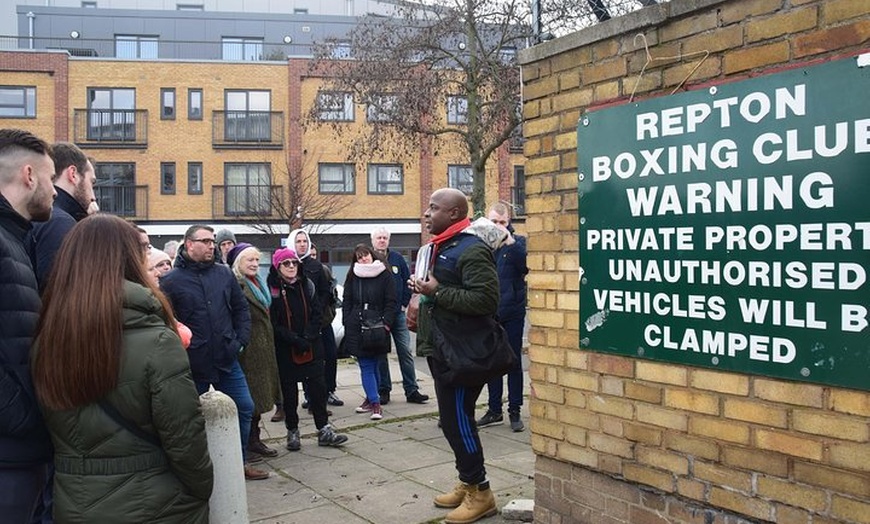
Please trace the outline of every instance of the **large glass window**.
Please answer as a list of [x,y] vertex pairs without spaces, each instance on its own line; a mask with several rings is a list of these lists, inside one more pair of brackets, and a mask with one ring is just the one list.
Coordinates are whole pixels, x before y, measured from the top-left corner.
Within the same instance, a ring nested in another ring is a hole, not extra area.
[[254,215],[267,215],[271,213],[271,172],[269,164],[253,163],[248,164],[236,163],[226,163],[225,168],[225,193],[224,197],[225,213],[229,215],[249,216]]
[[332,44],[331,57],[337,59],[347,59],[351,58],[352,54],[352,50],[351,43],[347,41],[339,41]]
[[261,90],[226,90],[225,95],[226,116],[225,133],[225,140],[230,141],[271,141],[270,91]]
[[324,91],[317,94],[317,106],[319,113],[319,119],[323,121],[354,121],[354,108],[353,99],[351,93],[341,92]]
[[32,118],[36,116],[36,88],[28,86],[0,86],[0,118]]
[[354,164],[328,163],[320,163],[318,167],[319,179],[319,192],[326,194],[353,194],[355,191],[354,176]]
[[158,58],[158,36],[134,35],[115,35],[115,54],[116,58],[129,58],[152,59]]
[[403,169],[401,165],[393,164],[368,164],[368,192],[372,194],[403,194]]
[[174,120],[176,116],[176,92],[174,88],[161,88],[161,120]]
[[188,162],[188,194],[203,194],[203,166],[202,162]]
[[471,194],[473,190],[473,171],[471,165],[448,165],[448,185],[452,188],[458,189],[467,195]]
[[233,37],[222,37],[222,58],[225,60],[248,61],[257,61],[263,59],[263,38]]
[[99,141],[136,141],[135,89],[129,88],[88,88],[88,140]]
[[396,112],[398,104],[398,96],[389,94],[374,95],[367,106],[366,113],[367,121],[372,122],[389,122],[392,120],[391,115]]
[[203,93],[202,89],[188,89],[188,119],[193,120],[203,120]]
[[135,163],[99,163],[95,166],[96,182],[94,187],[96,200],[102,212],[123,216],[136,216]]
[[448,124],[466,124],[467,122],[468,103],[466,98],[462,96],[448,96],[447,101],[447,120]]

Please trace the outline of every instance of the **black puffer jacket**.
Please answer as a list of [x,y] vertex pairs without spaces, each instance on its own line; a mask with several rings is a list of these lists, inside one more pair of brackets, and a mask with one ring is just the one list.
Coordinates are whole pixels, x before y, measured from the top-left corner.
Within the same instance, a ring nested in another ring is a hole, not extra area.
[[351,355],[359,357],[370,357],[390,352],[390,338],[387,336],[387,343],[378,351],[363,351],[360,346],[361,330],[361,324],[360,315],[365,303],[370,310],[378,311],[383,316],[384,324],[391,328],[395,320],[397,310],[396,287],[393,279],[389,271],[385,270],[373,277],[363,278],[356,276],[352,269],[348,274],[345,283],[342,304],[343,321],[345,328],[345,346]]
[[55,258],[65,237],[76,224],[87,216],[87,212],[75,198],[64,190],[56,186],[57,197],[54,202],[50,221],[35,223],[28,239],[29,245],[34,252],[35,270],[40,289],[45,288]]
[[30,223],[15,211],[4,197],[0,194],[0,295],[2,302],[0,309],[0,467],[25,466],[48,462],[51,458],[51,444],[36,399],[30,371],[30,348],[37,324],[41,302],[34,273],[23,241],[30,228]]

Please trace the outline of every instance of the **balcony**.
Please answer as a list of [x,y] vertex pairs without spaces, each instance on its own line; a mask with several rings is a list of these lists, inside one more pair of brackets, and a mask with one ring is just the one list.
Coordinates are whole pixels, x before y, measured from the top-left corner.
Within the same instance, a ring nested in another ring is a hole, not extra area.
[[213,111],[213,123],[212,140],[214,149],[283,149],[283,144],[284,117],[282,112],[254,111]]
[[212,197],[213,219],[241,218],[245,217],[262,220],[279,219],[284,206],[284,186],[256,185],[229,185],[227,186],[213,186]]
[[147,134],[148,114],[147,110],[115,110],[93,109],[74,109],[74,143],[81,148],[143,149],[147,147]]
[[107,213],[134,220],[146,220],[148,216],[148,186],[120,185],[95,185],[94,190],[96,199],[101,211]]

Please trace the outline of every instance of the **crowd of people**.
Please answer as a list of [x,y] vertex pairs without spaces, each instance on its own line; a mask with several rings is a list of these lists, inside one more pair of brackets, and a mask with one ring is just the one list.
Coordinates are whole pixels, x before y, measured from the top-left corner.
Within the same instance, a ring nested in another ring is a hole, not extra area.
[[[214,477],[198,396],[212,388],[227,394],[237,407],[244,476],[251,481],[270,478],[256,463],[279,453],[261,439],[262,417],[274,410],[273,421],[286,425],[286,450],[301,450],[298,406],[303,389],[302,409],[314,416],[318,446],[341,447],[349,440],[330,423],[331,407],[345,404],[336,394],[337,348],[331,323],[341,307],[345,349],[358,363],[364,400],[354,411],[380,421],[391,392],[388,355],[395,346],[407,403],[426,403],[430,398],[418,388],[407,317],[413,292],[419,295],[416,355],[426,358],[433,376],[441,428],[455,456],[460,483],[434,500],[436,506],[452,509],[444,522],[473,522],[497,511],[486,475],[478,427],[502,422],[503,378],[488,383],[489,407],[481,419],[475,419],[475,405],[485,384],[459,385],[445,380],[432,326],[446,318],[498,315],[514,351],[520,356],[525,309],[526,240],[512,233],[509,207],[496,203],[485,219],[470,223],[466,195],[454,189],[435,190],[422,220],[432,240],[421,249],[413,275],[401,253],[389,249],[390,232],[381,226],[371,232],[371,245],[357,244],[340,298],[330,268],[317,260],[315,247],[305,229],[292,230],[285,245],[272,252],[267,276],[261,273],[262,250],[236,238],[232,232],[200,224],[190,226],[180,241],[166,242],[163,251],[153,246],[147,231],[113,215],[99,213],[94,194],[95,161],[71,143],[48,144],[25,130],[0,129],[0,338],[0,511],[8,523],[93,522],[207,522]],[[519,363],[507,376],[510,429],[521,432],[522,372]]]

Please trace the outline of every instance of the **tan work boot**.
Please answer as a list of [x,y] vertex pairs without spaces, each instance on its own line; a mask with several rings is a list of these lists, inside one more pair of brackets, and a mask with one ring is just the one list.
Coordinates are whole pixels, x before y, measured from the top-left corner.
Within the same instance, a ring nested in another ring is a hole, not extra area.
[[479,485],[468,485],[466,488],[466,493],[461,505],[447,514],[444,521],[445,524],[466,524],[474,522],[482,518],[488,517],[497,514],[497,509],[495,499],[493,494],[487,483],[486,489],[479,489]]
[[464,499],[467,491],[470,487],[470,485],[460,482],[454,488],[451,492],[446,493],[436,496],[434,500],[434,506],[441,508],[448,508],[450,509],[459,507]]

